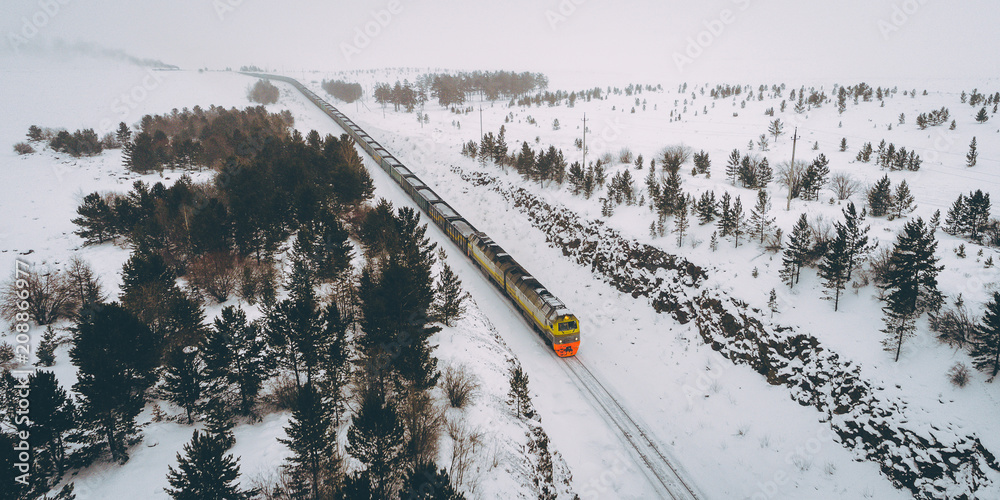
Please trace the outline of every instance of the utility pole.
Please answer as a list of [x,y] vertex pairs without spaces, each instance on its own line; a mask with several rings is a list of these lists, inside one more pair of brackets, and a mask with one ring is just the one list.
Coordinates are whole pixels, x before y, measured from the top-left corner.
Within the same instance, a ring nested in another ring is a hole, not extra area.
[[584,111],[583,120],[583,145],[582,149],[583,153],[583,164],[581,168],[586,169],[587,166],[586,161],[586,133],[587,129],[586,124],[586,115]]
[[484,137],[483,132],[483,125],[482,104],[482,99],[479,104],[480,118],[480,126],[481,130],[480,139],[480,144],[482,144],[483,138]]
[[793,148],[792,152],[791,163],[789,167],[788,189],[788,196],[786,208],[786,211],[789,211],[792,198],[792,185],[794,181],[794,176],[797,175],[795,171],[795,165],[794,161],[795,157],[795,152],[797,140],[797,126],[793,133]]

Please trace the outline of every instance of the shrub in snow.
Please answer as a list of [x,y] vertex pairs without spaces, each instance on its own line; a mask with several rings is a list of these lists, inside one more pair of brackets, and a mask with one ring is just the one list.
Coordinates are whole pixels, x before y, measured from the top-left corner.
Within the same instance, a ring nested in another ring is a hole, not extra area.
[[452,407],[461,409],[473,401],[478,394],[481,388],[481,384],[477,377],[464,365],[450,366],[443,371],[442,384],[446,394]]
[[13,145],[14,151],[20,155],[31,154],[35,152],[35,150],[29,143],[25,142],[20,142]]
[[949,381],[956,387],[960,388],[964,387],[968,384],[970,372],[967,366],[963,363],[957,362],[948,372]]

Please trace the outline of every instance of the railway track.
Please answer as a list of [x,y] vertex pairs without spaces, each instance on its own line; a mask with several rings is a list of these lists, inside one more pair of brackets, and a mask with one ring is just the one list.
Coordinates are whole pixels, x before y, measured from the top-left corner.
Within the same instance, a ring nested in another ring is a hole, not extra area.
[[581,360],[577,357],[562,359],[568,369],[577,380],[595,405],[603,412],[605,416],[618,430],[622,438],[637,456],[639,464],[645,466],[644,472],[654,488],[661,497],[677,500],[697,500],[701,498],[693,484],[684,478],[679,471],[651,437],[651,432],[633,418],[629,413]]
[[[661,498],[669,498],[675,500],[697,500],[701,498],[692,483],[684,478],[678,469],[652,438],[652,433],[630,415],[617,399],[578,357],[557,358],[564,366],[589,398],[594,406],[618,431],[623,442],[634,453],[634,457],[653,488]],[[292,84],[322,111],[330,116],[334,108],[292,78],[255,73],[244,73],[250,76],[280,80]],[[379,164],[380,158],[375,158],[375,153],[364,148],[369,155]],[[534,335],[540,343],[545,343],[540,336]],[[533,330],[532,325],[527,321],[528,330]],[[514,309],[509,302],[505,300],[506,304]]]

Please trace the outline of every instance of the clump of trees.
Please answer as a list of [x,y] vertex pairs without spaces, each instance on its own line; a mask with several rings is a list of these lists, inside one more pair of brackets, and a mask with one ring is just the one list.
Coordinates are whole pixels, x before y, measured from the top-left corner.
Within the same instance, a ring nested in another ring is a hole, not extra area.
[[241,110],[211,106],[207,111],[196,105],[192,110],[185,109],[165,115],[146,115],[141,119],[138,131],[134,133],[126,124],[121,123],[115,135],[117,141],[122,144],[124,165],[133,172],[146,173],[167,168],[189,168],[200,166],[220,168],[227,162],[254,157],[263,151],[272,141],[288,139],[294,120],[290,112],[270,113],[262,106],[248,108]]
[[261,79],[248,88],[247,95],[248,99],[252,102],[266,105],[278,102],[280,94],[279,88],[266,80]]
[[354,102],[363,96],[363,90],[360,84],[341,80],[325,80],[320,84],[324,90],[336,98],[348,103]]
[[880,143],[876,151],[870,142],[864,144],[856,156],[856,160],[865,163],[870,162],[874,153],[877,165],[882,169],[894,170],[904,170],[915,171],[919,170],[922,164],[922,160],[918,154],[914,151],[907,151],[905,147],[901,147],[897,149],[895,145],[891,143],[887,144],[883,139]]

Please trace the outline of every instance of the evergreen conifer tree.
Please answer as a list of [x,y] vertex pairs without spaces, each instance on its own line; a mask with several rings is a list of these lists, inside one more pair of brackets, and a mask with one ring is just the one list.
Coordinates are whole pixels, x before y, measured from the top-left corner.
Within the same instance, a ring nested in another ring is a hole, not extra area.
[[754,235],[759,237],[760,243],[763,244],[766,237],[774,223],[775,217],[768,217],[771,205],[767,192],[763,189],[758,192],[757,203],[751,212],[750,223]]
[[871,210],[871,216],[878,217],[884,216],[889,213],[893,206],[893,201],[890,181],[887,175],[886,175],[876,183],[871,189],[868,194],[868,203]]
[[114,214],[111,208],[99,193],[95,192],[89,194],[85,197],[82,205],[77,208],[78,217],[71,221],[79,227],[74,233],[84,239],[84,245],[101,244],[115,236],[116,223]]
[[898,235],[896,244],[890,257],[889,268],[884,283],[879,286],[886,291],[886,304],[883,308],[885,325],[883,331],[886,335],[883,344],[888,351],[895,351],[895,360],[898,361],[903,343],[913,335],[914,323],[917,317],[925,310],[938,310],[942,301],[942,295],[937,289],[937,275],[941,269],[936,264],[938,259],[933,255],[938,244],[921,218],[917,217],[904,225],[903,232]]
[[370,487],[376,498],[388,498],[401,475],[404,458],[404,448],[405,440],[404,429],[394,406],[387,400],[379,382],[369,382],[369,387],[363,389],[359,408],[348,431],[348,452],[363,464],[370,483]]
[[980,109],[975,118],[977,122],[981,123],[985,123],[989,119],[989,115],[987,112],[985,107],[984,107]]
[[973,137],[971,142],[969,151],[966,156],[967,160],[967,167],[974,167],[976,164],[978,156],[976,137]]
[[789,284],[790,289],[793,285],[799,281],[801,268],[805,263],[811,247],[812,234],[805,213],[802,213],[792,231],[789,241],[783,253],[782,262],[782,267],[780,273],[783,281]]
[[398,497],[402,499],[425,500],[464,500],[464,496],[452,487],[450,478],[446,470],[442,469],[438,470],[432,462],[420,462],[408,472],[403,482],[402,488]]
[[731,195],[727,192],[725,192],[720,199],[720,204],[719,219],[717,223],[718,231],[720,236],[724,237],[730,234],[734,227],[733,216],[731,202]]
[[689,227],[689,222],[687,204],[683,202],[675,215],[674,228],[673,232],[677,235],[677,246],[681,247],[683,244],[684,237]]
[[917,208],[914,204],[914,198],[911,194],[908,185],[904,179],[897,187],[895,195],[893,197],[893,215],[898,218],[907,215]]
[[234,306],[226,306],[215,320],[213,325],[201,346],[202,357],[205,364],[205,375],[211,386],[211,391],[217,393],[235,390],[240,413],[247,416],[251,413],[263,383],[270,375],[273,369],[273,362],[258,324],[247,321],[245,313]]
[[850,236],[846,227],[838,221],[835,226],[836,236],[830,243],[822,261],[819,265],[819,275],[823,279],[825,288],[834,295],[835,305],[835,312],[839,307],[839,297],[841,292],[845,287],[849,277],[850,256],[848,252]]
[[699,224],[704,225],[713,221],[717,214],[717,205],[714,193],[714,191],[706,191],[701,194],[695,207],[699,220]]
[[845,218],[844,226],[846,231],[846,243],[845,250],[847,257],[847,279],[849,279],[854,269],[860,268],[860,265],[866,255],[870,253],[874,248],[869,243],[868,233],[871,226],[864,225],[865,217],[865,210],[858,214],[853,202],[849,202],[847,207],[842,212]]
[[185,409],[188,424],[193,423],[193,412],[198,409],[203,396],[204,378],[197,348],[188,347],[174,350],[168,357],[166,373],[164,372],[162,389],[167,399]]
[[341,460],[337,453],[336,440],[331,423],[329,409],[322,395],[308,380],[299,390],[289,424],[285,429],[288,438],[278,440],[288,446],[292,452],[285,467],[291,475],[294,490],[293,494],[308,498],[325,498],[331,495],[339,482],[341,467]]
[[730,180],[731,184],[735,186],[739,173],[742,162],[742,156],[738,149],[734,149],[729,156],[726,171],[726,177]]
[[189,443],[183,445],[184,455],[176,454],[178,467],[168,466],[168,481],[171,488],[163,488],[174,500],[240,500],[254,498],[257,492],[240,490],[237,481],[240,475],[239,460],[230,455],[226,455],[227,446],[218,437],[195,430]]
[[30,424],[27,428],[33,453],[32,481],[37,485],[44,485],[45,489],[58,481],[69,466],[69,443],[71,434],[76,430],[76,409],[72,399],[68,396],[66,390],[60,386],[53,372],[45,371],[35,371],[28,376],[28,398],[30,413]]
[[738,195],[734,201],[731,211],[732,226],[731,231],[734,237],[735,248],[739,246],[740,237],[747,232],[747,220],[742,205],[740,197]]
[[519,417],[530,419],[534,418],[534,410],[532,405],[528,388],[528,376],[523,370],[520,365],[516,365],[511,373],[510,380],[510,387],[508,395],[508,403],[514,408],[515,412]]
[[964,224],[971,238],[976,241],[980,241],[982,236],[982,232],[989,224],[991,205],[989,194],[978,189],[974,192],[972,192],[965,198]]
[[1000,292],[994,292],[991,300],[987,304],[982,320],[975,328],[975,341],[972,345],[971,353],[975,367],[989,374],[991,382],[1000,370]]
[[948,211],[945,220],[944,231],[954,235],[964,233],[968,231],[968,227],[967,222],[968,218],[967,214],[968,210],[966,199],[964,194],[961,193]]
[[82,320],[77,326],[70,358],[78,370],[78,382],[72,387],[79,396],[78,400],[81,424],[87,431],[85,440],[91,445],[106,446],[114,461],[123,462],[128,458],[127,449],[136,439],[139,430],[134,421],[144,406],[146,391],[155,380],[153,370],[159,363],[159,347],[156,337],[149,328],[116,302],[101,308]]

